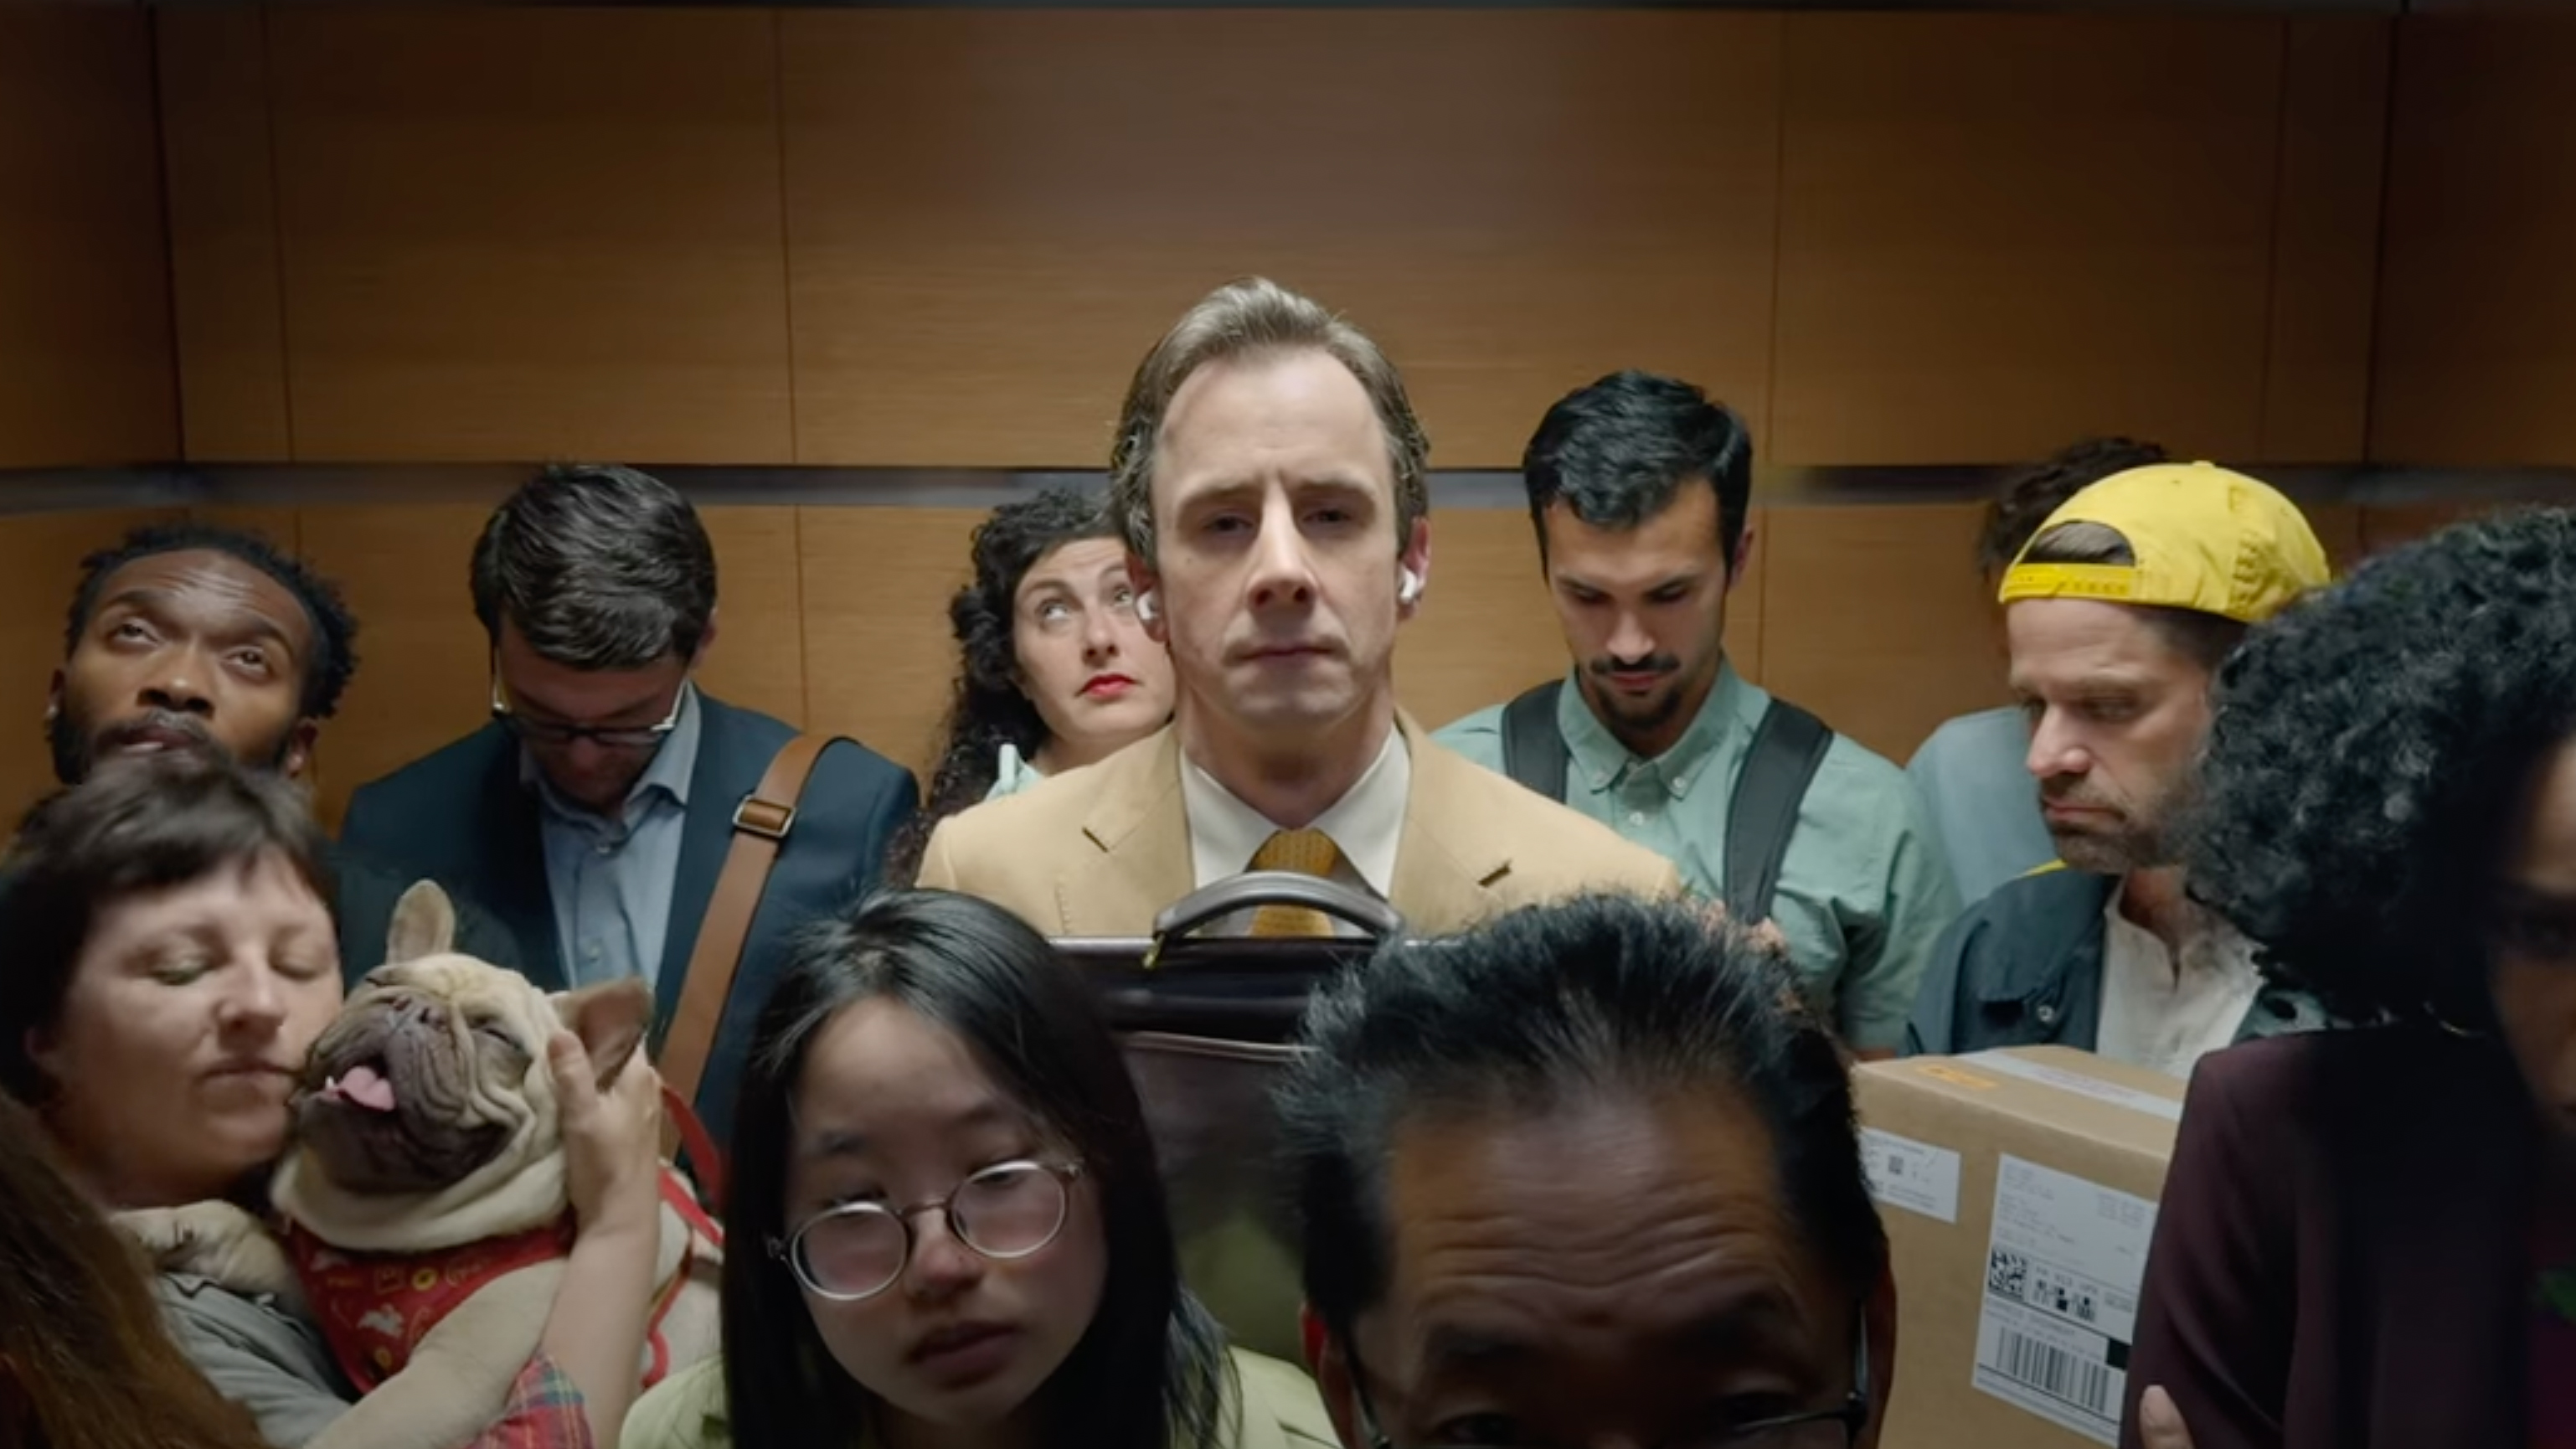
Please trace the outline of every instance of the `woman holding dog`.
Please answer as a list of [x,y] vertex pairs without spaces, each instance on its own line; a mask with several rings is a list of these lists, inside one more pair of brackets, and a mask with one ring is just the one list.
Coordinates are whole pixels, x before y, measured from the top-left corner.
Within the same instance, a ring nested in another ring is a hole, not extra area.
[[939,761],[925,802],[892,846],[887,880],[913,881],[930,833],[940,820],[985,800],[1016,793],[1050,775],[1090,764],[1161,728],[1171,716],[1175,686],[1168,654],[1145,632],[1126,571],[1126,550],[1098,497],[1060,486],[1002,505],[974,532],[971,547],[974,577],[953,596],[949,613],[961,660]]
[[883,895],[808,936],[760,1020],[739,1106],[725,1225],[724,1355],[674,1376],[640,1400],[627,1426],[625,1449],[953,1449],[999,1445],[1099,1449],[1308,1449],[1335,1443],[1315,1388],[1293,1367],[1226,1348],[1220,1329],[1182,1286],[1152,1140],[1118,1046],[1079,974],[1018,919],[982,901],[937,891]]
[[[265,1183],[284,1146],[307,1051],[341,1006],[342,987],[320,834],[290,785],[193,752],[119,762],[42,805],[22,829],[0,893],[0,932],[11,944],[10,970],[0,973],[0,1087],[32,1108],[75,1185],[157,1255],[162,1315],[184,1352],[223,1395],[248,1410],[275,1449],[337,1449],[331,1427],[355,1398],[314,1326],[281,1298],[228,1285],[228,1274],[255,1245],[237,1240],[215,1252],[192,1224],[266,1214]],[[548,1050],[562,1112],[577,1235],[542,1343],[479,1449],[537,1449],[611,1442],[635,1392],[659,1229],[657,1080],[639,1058],[603,1093],[577,1040],[564,1034]]]

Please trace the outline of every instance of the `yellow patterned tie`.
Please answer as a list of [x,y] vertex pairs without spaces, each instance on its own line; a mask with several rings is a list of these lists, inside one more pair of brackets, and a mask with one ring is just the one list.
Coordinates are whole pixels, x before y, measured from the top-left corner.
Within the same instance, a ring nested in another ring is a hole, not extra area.
[[[1340,852],[1328,835],[1312,828],[1274,833],[1255,853],[1250,863],[1251,869],[1285,871],[1328,878],[1340,859]],[[1248,934],[1257,937],[1303,936],[1327,936],[1333,933],[1330,919],[1323,913],[1308,907],[1267,904],[1257,909]]]

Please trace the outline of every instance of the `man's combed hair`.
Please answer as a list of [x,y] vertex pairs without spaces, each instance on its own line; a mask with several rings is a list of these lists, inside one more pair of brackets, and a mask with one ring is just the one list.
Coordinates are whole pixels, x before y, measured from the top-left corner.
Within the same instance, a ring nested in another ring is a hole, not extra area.
[[1997,497],[1988,505],[1977,548],[1976,564],[1981,575],[1997,577],[2009,568],[2048,518],[2085,488],[2121,473],[2168,461],[2167,451],[2159,444],[2109,436],[2081,441],[2008,478]]
[[1331,355],[1352,373],[1369,398],[1387,441],[1394,487],[1397,550],[1401,550],[1429,508],[1427,482],[1428,439],[1415,414],[1398,370],[1371,338],[1317,302],[1263,278],[1249,278],[1220,287],[1190,309],[1146,356],[1133,376],[1121,412],[1110,463],[1110,511],[1132,552],[1150,563],[1156,556],[1151,484],[1164,423],[1174,397],[1192,374],[1213,363],[1310,351]]
[[2263,946],[2276,974],[2313,990],[2345,1017],[2433,1018],[2468,1030],[2492,1023],[2481,929],[2522,802],[2547,756],[2576,733],[2576,513],[2540,510],[2467,524],[2365,564],[2340,585],[2308,596],[2254,631],[2220,677],[2201,808],[2185,839],[2193,892]]
[[330,718],[356,668],[356,622],[336,586],[255,533],[198,523],[148,525],[129,532],[118,544],[85,557],[66,625],[66,657],[77,650],[112,575],[143,558],[178,552],[210,551],[234,558],[268,576],[295,597],[306,614],[313,636],[310,656],[305,662],[300,714],[313,719]]
[[1754,448],[1750,432],[1740,417],[1687,382],[1631,369],[1606,376],[1558,401],[1546,414],[1525,450],[1522,473],[1543,559],[1546,511],[1561,500],[1581,522],[1596,528],[1628,531],[1665,511],[1685,484],[1707,480],[1717,494],[1721,545],[1730,570],[1747,526]]
[[694,659],[714,615],[717,596],[716,560],[710,539],[693,507],[670,486],[638,470],[614,465],[552,466],[516,491],[487,521],[472,555],[470,582],[477,616],[496,645],[505,619],[541,658],[579,670],[621,670],[645,667],[667,656]]
[[0,973],[0,1089],[25,1101],[41,1102],[50,1089],[27,1051],[28,1032],[50,1027],[59,1016],[84,944],[101,913],[119,899],[193,883],[228,870],[247,870],[268,856],[282,860],[327,906],[334,898],[327,844],[299,787],[282,777],[217,757],[187,751],[120,761],[31,809],[0,868],[0,938],[9,941],[9,967]]
[[1394,943],[1316,998],[1305,1024],[1311,1049],[1280,1089],[1286,1159],[1305,1224],[1306,1296],[1326,1322],[1342,1328],[1382,1296],[1389,1280],[1393,1225],[1388,1216],[1386,1169],[1395,1135],[1409,1122],[1500,1114],[1535,1116],[1611,1093],[1653,1102],[1677,1097],[1747,1104],[1766,1126],[1788,1221],[1799,1225],[1820,1266],[1856,1303],[1876,1286],[1887,1259],[1886,1238],[1861,1172],[1846,1063],[1832,1034],[1805,1006],[1793,971],[1757,939],[1686,904],[1599,895],[1518,910],[1454,938]]

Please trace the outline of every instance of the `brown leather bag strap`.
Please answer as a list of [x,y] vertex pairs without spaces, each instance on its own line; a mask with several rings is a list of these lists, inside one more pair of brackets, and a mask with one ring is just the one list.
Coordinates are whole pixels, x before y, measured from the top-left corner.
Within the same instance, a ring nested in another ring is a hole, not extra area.
[[694,1101],[772,865],[792,829],[804,787],[818,758],[839,736],[809,733],[796,736],[775,755],[755,790],[735,807],[731,844],[702,921],[658,1066],[664,1081],[684,1101]]

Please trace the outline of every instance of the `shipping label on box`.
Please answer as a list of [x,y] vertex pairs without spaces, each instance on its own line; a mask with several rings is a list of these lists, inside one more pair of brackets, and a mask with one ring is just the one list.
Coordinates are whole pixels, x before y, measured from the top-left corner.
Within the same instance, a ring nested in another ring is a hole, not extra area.
[[2107,1445],[2116,1444],[2139,1293],[2156,1210],[2147,1200],[2005,1154],[1999,1164],[1974,1374],[1975,1387]]
[[1959,1153],[1866,1126],[1859,1131],[1871,1194],[1881,1202],[1901,1206],[1948,1224],[1957,1222],[1960,1163]]
[[2180,1108],[2182,1082],[2054,1047],[1868,1064],[1856,1073],[1864,1167],[1887,1229],[1899,1302],[1897,1388],[1887,1410],[1881,1449],[2085,1449],[2117,1443],[2144,1268]]

